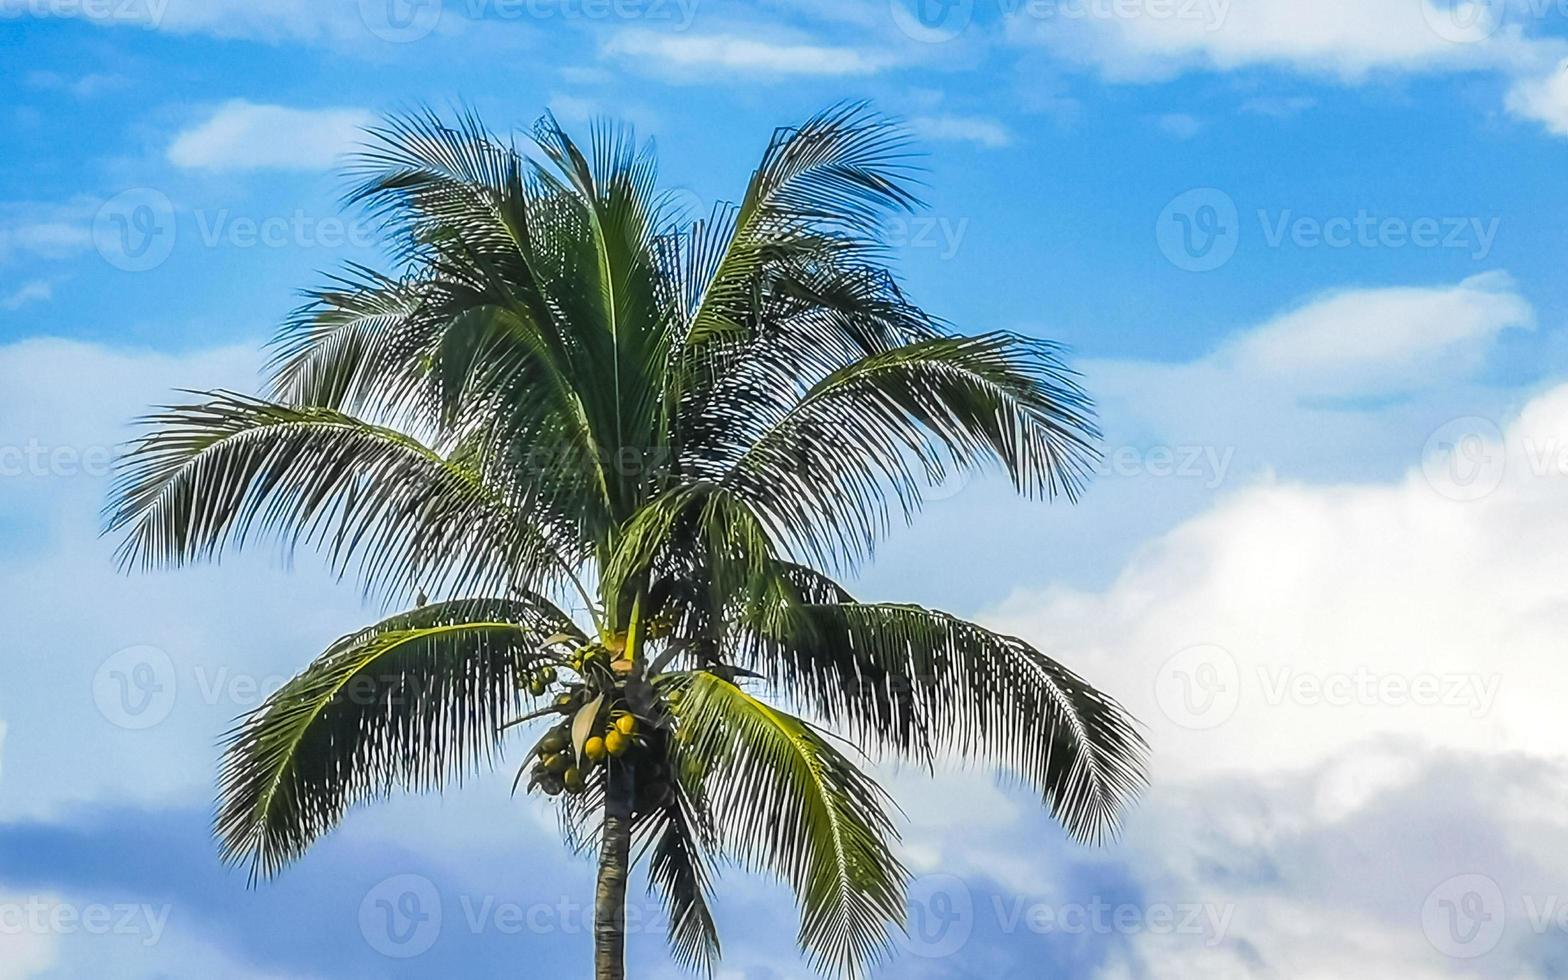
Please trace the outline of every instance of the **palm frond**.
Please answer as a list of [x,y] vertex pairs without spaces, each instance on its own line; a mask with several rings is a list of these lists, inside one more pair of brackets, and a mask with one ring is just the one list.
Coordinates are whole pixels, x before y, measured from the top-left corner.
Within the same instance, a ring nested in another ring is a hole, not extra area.
[[541,659],[543,640],[559,631],[575,629],[564,615],[539,599],[527,602],[495,599],[432,604],[394,617],[338,641],[304,671],[284,685],[229,733],[220,776],[220,806],[215,825],[224,860],[248,863],[253,876],[271,876],[339,822],[349,806],[389,794],[395,788],[427,791],[493,760],[505,719],[526,699],[518,678]]
[[1124,708],[1082,678],[1018,638],[999,634],[947,614],[910,605],[856,603],[824,580],[812,582],[813,600],[736,645],[740,663],[770,676],[780,689],[829,723],[842,726],[858,740],[889,753],[930,763],[940,754],[964,763],[998,766],[1039,791],[1053,814],[1075,838],[1096,842],[1115,832],[1121,814],[1142,787],[1148,747]]
[[414,588],[471,592],[537,585],[581,559],[557,547],[553,529],[531,523],[534,515],[508,504],[468,458],[445,456],[408,435],[328,409],[287,406],[220,391],[202,403],[174,406],[144,421],[153,431],[132,445],[119,464],[106,523],[109,531],[128,530],[120,549],[121,561],[146,567],[212,559],[240,547],[257,531],[277,532],[289,552],[303,542],[323,547],[340,573],[356,566],[368,590],[405,595]]
[[890,930],[902,925],[906,873],[889,848],[898,835],[886,810],[885,793],[806,722],[755,699],[730,682],[707,672],[691,675],[680,705],[672,753],[679,762],[690,758],[706,769],[705,783],[723,850],[749,866],[774,872],[794,888],[802,915],[798,941],[820,971],[861,977],[886,951]]
[[668,799],[641,823],[639,830],[646,842],[641,858],[647,858],[650,888],[662,896],[669,916],[668,940],[677,963],[709,977],[721,955],[721,944],[709,904],[713,873],[711,853],[716,839],[702,781],[703,773],[695,770],[687,759],[686,772],[673,768],[683,760],[670,760],[674,771],[673,790]]

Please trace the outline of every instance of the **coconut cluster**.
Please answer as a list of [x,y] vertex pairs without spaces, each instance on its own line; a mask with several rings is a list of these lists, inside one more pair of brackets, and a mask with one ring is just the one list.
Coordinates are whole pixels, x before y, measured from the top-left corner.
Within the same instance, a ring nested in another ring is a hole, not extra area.
[[672,774],[666,761],[666,731],[651,719],[637,717],[626,700],[624,680],[632,665],[623,657],[624,646],[611,641],[583,645],[558,663],[578,676],[575,680],[564,679],[556,666],[544,666],[521,677],[518,684],[536,698],[560,688],[548,710],[563,716],[538,742],[525,766],[530,775],[528,791],[540,790],[551,797],[584,793],[598,772],[612,765],[629,767],[622,774],[631,776],[634,811],[646,811],[665,804],[671,791]]

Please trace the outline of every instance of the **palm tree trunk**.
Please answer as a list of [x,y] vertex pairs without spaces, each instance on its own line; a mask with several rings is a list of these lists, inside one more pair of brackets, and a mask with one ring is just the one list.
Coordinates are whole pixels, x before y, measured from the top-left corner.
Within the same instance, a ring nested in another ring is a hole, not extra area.
[[609,768],[595,906],[595,980],[625,980],[625,904],[630,861],[632,802],[632,773],[626,765],[612,761]]

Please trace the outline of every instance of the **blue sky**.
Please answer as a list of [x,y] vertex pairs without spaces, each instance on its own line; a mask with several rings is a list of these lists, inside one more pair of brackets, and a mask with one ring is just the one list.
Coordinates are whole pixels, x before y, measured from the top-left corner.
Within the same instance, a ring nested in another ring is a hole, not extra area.
[[[903,807],[916,934],[881,977],[1554,976],[1568,969],[1568,872],[1560,714],[1568,617],[1568,281],[1561,273],[1568,213],[1568,5],[1549,0],[864,0],[740,3],[701,0],[0,0],[0,590],[12,642],[0,666],[0,977],[580,976],[589,939],[569,906],[590,894],[591,866],[560,851],[548,811],[507,796],[505,774],[435,797],[365,809],[279,881],[254,890],[219,865],[206,835],[217,737],[235,717],[336,636],[376,614],[306,557],[286,569],[266,550],[220,567],[125,579],[97,531],[109,455],[133,417],[177,388],[256,388],[263,343],[303,290],[346,261],[379,263],[375,227],[341,207],[340,157],[379,114],[420,103],[473,106],[497,129],[523,131],[546,108],[579,131],[600,114],[624,118],[658,142],[663,180],[699,207],[737,195],[771,131],[839,99],[865,99],[906,120],[923,148],[926,211],[885,229],[907,287],[927,307],[964,330],[1010,329],[1066,341],[1101,409],[1107,462],[1081,504],[1024,503],[984,477],[946,488],[914,528],[895,532],[856,589],[971,614],[1036,642],[1124,701],[1148,726],[1154,781],[1116,845],[1075,847],[1031,800],[982,772],[888,773]],[[726,980],[800,978],[789,898],[769,883],[730,873],[720,889]],[[631,940],[640,976],[672,978],[655,921]]]

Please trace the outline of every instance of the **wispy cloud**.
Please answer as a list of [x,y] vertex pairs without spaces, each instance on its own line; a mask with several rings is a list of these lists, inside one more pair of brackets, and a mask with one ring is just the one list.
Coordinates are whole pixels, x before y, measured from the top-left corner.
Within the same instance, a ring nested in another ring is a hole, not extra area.
[[950,114],[917,115],[909,119],[909,125],[918,136],[935,141],[967,142],[988,149],[1002,148],[1013,144],[1013,133],[1001,122],[993,118]]
[[14,291],[0,297],[0,310],[13,311],[31,303],[49,301],[53,296],[55,282],[53,280],[39,279],[26,282]]
[[126,84],[130,81],[123,75],[93,72],[75,76],[53,71],[40,71],[29,72],[24,81],[28,86],[39,90],[64,92],[79,98],[90,98]]
[[171,163],[184,168],[226,171],[265,169],[322,169],[330,166],[361,139],[363,129],[374,122],[374,116],[366,110],[351,108],[300,109],[235,100],[226,103],[204,121],[176,135],[166,154]]
[[[787,75],[827,77],[872,75],[894,64],[890,56],[872,50],[812,43],[785,43],[761,40],[736,34],[680,35],[637,30],[621,32],[609,38],[601,49],[605,56],[622,59],[644,59],[657,67],[680,73],[714,70],[739,75]],[[721,81],[710,73],[702,77],[708,82]]]
[[1187,140],[1196,137],[1204,127],[1203,121],[1187,113],[1166,113],[1157,117],[1155,121],[1160,130],[1170,137],[1181,140]]
[[69,258],[92,249],[91,218],[97,206],[96,201],[84,197],[61,203],[19,202],[0,204],[0,263],[19,255],[54,260]]

